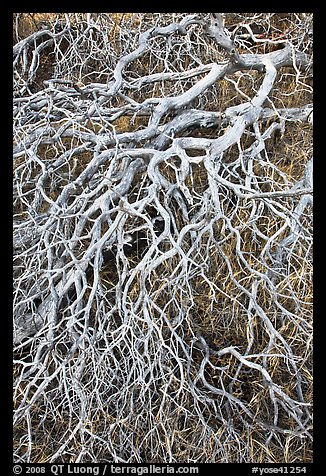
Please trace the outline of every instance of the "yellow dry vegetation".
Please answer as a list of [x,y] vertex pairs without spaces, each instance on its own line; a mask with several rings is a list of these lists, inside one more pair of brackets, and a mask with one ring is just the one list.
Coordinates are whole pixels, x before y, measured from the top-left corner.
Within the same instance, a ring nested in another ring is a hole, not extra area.
[[[223,235],[224,227],[222,221],[215,224],[214,235],[222,243],[211,251],[205,272],[214,288],[202,277],[197,277],[189,284],[193,291],[194,303],[186,318],[192,320],[193,327],[218,347],[236,346],[243,353],[254,334],[254,343],[250,353],[259,352],[268,347],[270,337],[261,324],[256,314],[248,321],[246,296],[240,292],[235,280],[249,290],[254,280],[236,254],[237,238],[235,234]],[[287,122],[284,135],[273,137],[265,142],[266,152],[271,163],[288,176],[294,183],[301,179],[307,162],[307,154],[312,148],[312,125]],[[257,463],[303,463],[312,461],[312,449],[310,443],[299,445],[298,438],[279,436],[284,445],[284,451],[272,442],[266,447],[266,435],[259,430],[244,429],[238,436],[239,440],[248,441],[248,459]],[[296,255],[297,263],[291,263],[291,273],[277,285],[281,305],[290,312],[294,312],[297,304],[292,297],[293,293],[301,298],[300,307],[311,318],[312,295],[311,263],[307,261],[299,246]],[[262,419],[268,414],[270,402],[269,393],[258,372],[253,371],[249,380],[245,373],[240,373],[233,389],[235,396],[243,399],[251,410]],[[263,241],[253,240],[253,231],[250,225],[250,209],[239,207],[233,218],[232,224],[239,232],[241,239],[240,248],[250,266],[258,272],[264,272],[268,258],[263,264],[261,256]],[[179,263],[177,259],[165,260],[151,276],[150,289],[154,304],[162,308],[172,320],[176,311],[172,305],[165,305],[170,299],[173,286],[169,285],[169,278]],[[309,84],[298,87],[294,73],[286,70],[277,80],[273,100],[276,107],[298,107],[305,103],[309,95]],[[66,432],[65,415],[58,412],[57,419],[48,421],[48,433],[40,435],[36,431],[31,460],[38,463],[50,461],[51,456],[51,433],[55,427],[57,435]],[[180,462],[189,460],[193,451],[198,451],[196,429],[198,423],[189,417],[186,429],[176,428],[173,437],[175,441],[173,451]],[[59,13],[16,13],[13,19],[14,42],[19,41],[37,30],[40,22],[53,22]],[[295,398],[295,379],[282,359],[272,357],[269,361],[269,369],[271,376],[284,390],[287,394]],[[303,335],[299,333],[294,320],[285,320],[277,329],[284,336],[293,351],[307,365],[304,353],[308,347]],[[243,100],[231,83],[225,79],[219,82],[219,91],[208,107],[212,110],[222,110]],[[37,152],[42,160],[54,161],[57,156],[77,146],[79,141],[73,137],[62,138],[60,145],[39,145]],[[201,195],[208,186],[207,172],[202,164],[194,165],[184,184],[195,194]],[[116,47],[119,52],[119,32],[125,22],[132,20],[135,27],[140,21],[133,13],[107,13],[113,23],[108,38],[112,43],[116,39]],[[279,323],[279,315],[270,294],[261,280],[257,288],[258,302],[275,326]],[[111,123],[117,133],[131,132],[146,126],[148,119],[124,114]],[[240,77],[237,85],[245,95],[251,96],[260,86],[261,76],[255,71],[249,71]],[[269,237],[280,228],[278,220],[266,213],[255,221],[256,228]],[[88,423],[90,431],[95,434],[103,424],[114,424],[114,416],[98,411]],[[99,276],[106,292],[114,292],[117,278],[112,269],[104,266]],[[73,157],[73,170],[76,177],[81,173],[92,158],[92,152],[83,152]],[[213,364],[226,367],[225,374],[230,376],[229,383],[239,364],[233,356],[225,355]],[[303,367],[306,382],[304,400],[312,403],[312,375]],[[134,302],[140,294],[142,276],[139,272],[130,291],[129,299]],[[263,180],[267,191],[270,183],[277,183],[274,169],[265,165]],[[285,18],[281,16],[272,19],[279,29],[285,31],[291,26],[291,16]],[[160,172],[170,181],[175,183],[175,172],[168,162],[160,167]],[[239,155],[238,144],[228,150],[224,158],[225,164],[230,163]],[[227,441],[225,450],[231,459],[237,460],[235,441]],[[208,461],[213,450],[214,442],[208,439],[201,450]],[[99,132],[104,124],[88,121],[84,126],[86,131]],[[15,436],[17,440],[28,432],[26,420],[22,426],[15,429]],[[171,84],[163,85],[163,91],[157,83],[153,89],[157,96],[170,91]],[[243,151],[252,144],[253,138],[249,134],[240,140]],[[219,375],[212,369],[207,372],[207,381],[213,385]],[[254,162],[253,172],[258,178],[262,173],[260,163]],[[152,312],[157,318],[156,324],[166,327],[156,310],[153,306]],[[280,414],[280,421],[284,427],[294,425],[286,420],[286,415]],[[21,156],[14,164],[15,170],[24,163],[25,156]],[[136,446],[141,446],[143,435],[135,433]],[[130,265],[135,266],[141,257],[135,255],[130,258]],[[55,201],[59,190],[49,190],[49,197]],[[14,403],[18,407],[24,395],[24,387]],[[234,280],[230,279],[226,259],[230,262]],[[273,120],[259,126],[262,134]],[[217,131],[213,128],[207,132],[207,136],[216,137]],[[257,47],[257,52],[267,52],[273,48]],[[216,425],[216,433],[223,435],[223,426]],[[190,302],[183,302],[179,294],[178,300],[187,309]],[[182,225],[182,217],[176,216],[177,226]],[[59,128],[62,124],[53,122],[52,127]],[[39,412],[35,405],[32,411],[35,416]],[[286,237],[287,230],[279,238],[279,242]],[[45,202],[40,211],[44,212],[48,206]],[[144,452],[149,444],[149,437],[144,444]],[[213,288],[220,292],[213,297]],[[182,403],[191,407],[191,400]],[[119,439],[119,435],[112,433],[112,438]],[[191,131],[194,137],[201,131]],[[16,213],[25,213],[19,209]],[[69,451],[73,452],[73,443]],[[203,259],[199,256],[193,259]]]

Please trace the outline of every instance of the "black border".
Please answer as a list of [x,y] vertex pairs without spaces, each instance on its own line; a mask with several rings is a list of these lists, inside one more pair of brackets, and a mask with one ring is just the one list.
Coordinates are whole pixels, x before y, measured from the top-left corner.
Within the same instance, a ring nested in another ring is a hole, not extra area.
[[[324,54],[324,43],[322,39],[323,19],[321,4],[308,3],[301,5],[296,2],[283,2],[268,3],[238,2],[216,5],[216,9],[220,6],[236,12],[256,11],[263,12],[312,12],[314,16],[314,67],[316,74],[314,80],[314,165],[314,346],[314,421],[313,442],[314,456],[313,463],[276,464],[228,463],[226,467],[217,467],[222,463],[178,464],[160,463],[156,466],[198,466],[200,475],[209,469],[221,470],[222,475],[233,469],[239,474],[252,474],[252,467],[264,468],[297,467],[307,467],[307,472],[298,474],[321,474],[323,451],[322,443],[325,430],[322,421],[324,371],[323,352],[320,347],[324,341],[322,327],[323,292],[321,251],[324,243],[322,228],[325,214],[323,206],[321,189],[325,186],[322,170],[323,160],[326,161],[321,143],[322,131],[321,100],[325,95],[322,70],[322,58]],[[12,310],[12,288],[11,284],[12,270],[12,165],[12,121],[12,54],[11,50],[12,26],[12,15],[16,12],[37,12],[74,11],[78,12],[89,11],[89,5],[80,3],[65,2],[63,8],[57,3],[50,5],[39,1],[32,4],[16,2],[8,5],[2,19],[0,33],[3,37],[1,43],[3,51],[1,56],[3,67],[0,77],[3,83],[1,107],[4,107],[5,101],[8,108],[8,117],[1,123],[2,137],[8,139],[2,150],[1,159],[2,184],[1,191],[4,195],[1,212],[3,229],[0,235],[3,241],[2,250],[3,265],[1,268],[3,279],[1,288],[4,294],[2,318],[5,322],[6,331],[0,340],[1,364],[0,374],[3,379],[1,396],[0,451],[0,468],[4,469],[3,474],[13,474],[13,466],[12,457],[13,453],[12,406],[12,361],[13,357],[12,346],[12,326],[11,322]],[[122,4],[113,3],[92,5],[92,11],[108,10],[114,12],[186,12],[211,11],[211,2],[195,4],[184,0],[173,1],[167,0],[159,4],[150,2],[125,0]],[[45,474],[54,474],[49,471],[52,464],[43,464],[46,469]],[[23,464],[23,468],[38,466],[40,464]],[[150,466],[145,463],[122,466]],[[70,464],[71,467],[92,465]],[[4,64],[4,57],[8,63]]]

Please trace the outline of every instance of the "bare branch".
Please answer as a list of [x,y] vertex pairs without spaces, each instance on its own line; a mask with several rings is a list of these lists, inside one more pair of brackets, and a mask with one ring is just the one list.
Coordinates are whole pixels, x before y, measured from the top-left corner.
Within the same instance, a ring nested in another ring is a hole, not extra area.
[[299,443],[306,462],[311,458],[312,424],[312,166],[312,14],[219,14],[137,14],[71,13],[39,15],[34,31],[21,29],[25,14],[16,14],[14,56],[13,234],[14,254],[14,458],[17,463],[56,462],[268,462],[296,460]]

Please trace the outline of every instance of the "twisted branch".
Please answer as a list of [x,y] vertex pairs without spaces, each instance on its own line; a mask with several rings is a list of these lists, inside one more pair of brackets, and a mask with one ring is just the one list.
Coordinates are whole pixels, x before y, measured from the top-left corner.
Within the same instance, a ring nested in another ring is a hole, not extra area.
[[[260,461],[273,461],[272,448],[294,447],[297,441],[309,448],[311,440],[311,331],[312,193],[311,121],[311,42],[297,44],[289,35],[274,52],[262,49],[281,44],[269,37],[257,39],[252,30],[254,21],[273,25],[274,18],[261,14],[256,19],[244,18],[254,45],[249,53],[238,22],[232,36],[219,15],[130,15],[118,24],[110,14],[66,14],[52,18],[46,28],[19,40],[14,47],[14,372],[16,462],[62,461],[165,462],[248,462],[258,458],[248,440],[259,441]],[[297,126],[302,129],[302,139],[298,139],[296,164],[289,168],[281,161]],[[293,13],[291,31],[309,27],[309,15],[304,21]],[[287,80],[291,78],[291,93],[277,95]],[[48,75],[44,80],[40,65],[49,60]],[[219,99],[227,83],[226,102]]]

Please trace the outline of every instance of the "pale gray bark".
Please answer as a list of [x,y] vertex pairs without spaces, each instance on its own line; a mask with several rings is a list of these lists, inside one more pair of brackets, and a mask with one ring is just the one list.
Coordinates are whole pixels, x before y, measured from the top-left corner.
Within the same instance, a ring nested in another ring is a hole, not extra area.
[[[278,445],[283,438],[311,441],[311,403],[307,398],[311,338],[310,267],[312,260],[312,152],[308,145],[303,163],[298,164],[302,177],[294,179],[277,161],[271,142],[297,122],[311,128],[313,106],[307,76],[312,74],[310,39],[303,43],[296,39],[257,38],[248,25],[251,40],[281,48],[267,53],[243,52],[240,33],[230,34],[221,14],[150,15],[149,25],[140,14],[128,29],[121,22],[119,47],[114,47],[117,26],[108,14],[65,14],[60,32],[48,26],[14,45],[14,214],[13,233],[14,255],[14,303],[15,399],[15,426],[21,427],[38,413],[41,417],[40,429],[63,413],[67,426],[53,446],[48,461],[55,462],[73,456],[75,462],[106,460],[126,463],[160,459],[166,462],[179,462],[180,456],[173,440],[192,427],[193,461],[203,461],[208,445],[212,462],[251,461],[246,431],[259,431],[267,448],[271,440]],[[224,344],[213,345],[203,327],[208,312],[213,326],[241,330],[248,341],[231,346],[220,333],[213,337]],[[33,433],[29,423],[15,453],[16,462],[35,462]],[[236,387],[246,371],[266,392],[265,397],[245,398]],[[34,89],[44,51],[53,47],[54,73]],[[235,101],[220,104],[219,89],[228,81]],[[285,74],[294,79],[289,93],[276,96]],[[256,414],[255,400],[266,403],[264,412]],[[209,291],[209,310],[200,308],[200,297],[205,300]],[[307,15],[307,25],[294,23],[295,28],[304,33],[310,23]],[[298,286],[291,285],[297,270],[301,275]],[[144,448],[132,436],[135,428]],[[90,426],[92,421],[102,421],[97,428]],[[174,428],[183,419],[183,430]],[[285,102],[290,94],[296,101]]]

